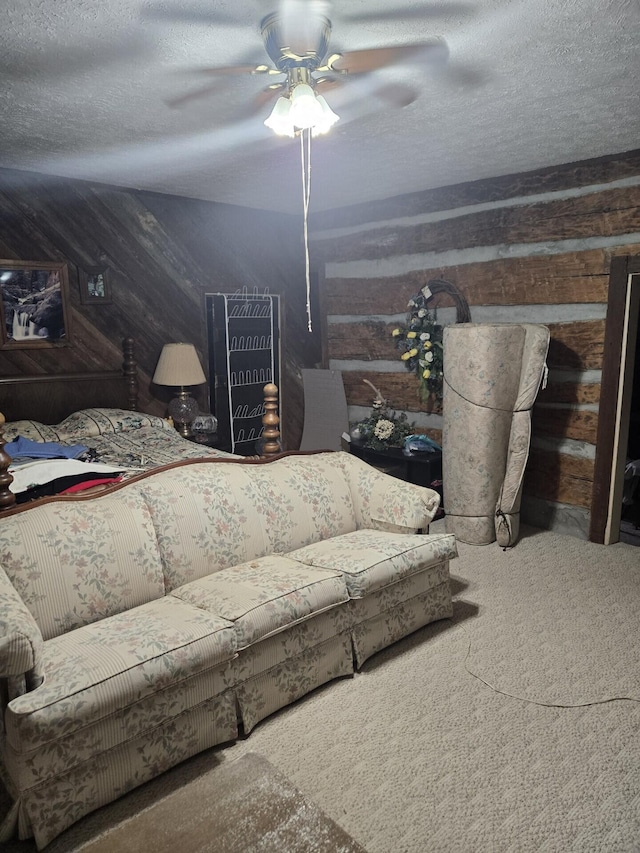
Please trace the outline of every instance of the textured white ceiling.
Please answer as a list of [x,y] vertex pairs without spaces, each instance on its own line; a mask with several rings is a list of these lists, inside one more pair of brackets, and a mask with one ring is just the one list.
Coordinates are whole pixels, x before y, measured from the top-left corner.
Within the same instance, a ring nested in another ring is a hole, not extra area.
[[[328,13],[333,23],[332,49],[346,51],[444,36],[450,48],[450,66],[438,73],[416,65],[395,66],[351,81],[326,97],[341,119],[329,136],[313,140],[311,211],[640,148],[639,52],[640,8],[638,0],[473,0],[457,3],[392,0],[334,0]],[[0,165],[218,201],[297,213],[302,205],[299,141],[277,139],[262,125],[270,107],[248,119],[239,115],[266,83],[264,79],[247,75],[223,79],[219,91],[173,110],[165,102],[209,81],[190,70],[204,66],[267,62],[258,23],[283,0],[107,0],[9,0],[2,17]],[[421,95],[406,108],[382,108],[374,90],[388,81],[417,85]],[[350,14],[381,14],[365,23],[349,21]],[[405,10],[404,17],[389,19],[390,12]],[[173,20],[175,10],[192,20]],[[220,23],[205,22],[213,11]]]

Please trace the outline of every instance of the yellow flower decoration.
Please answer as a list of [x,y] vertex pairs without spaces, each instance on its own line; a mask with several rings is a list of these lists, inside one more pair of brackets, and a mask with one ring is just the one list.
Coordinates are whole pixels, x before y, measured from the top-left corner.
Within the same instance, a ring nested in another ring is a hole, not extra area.
[[409,352],[408,354],[410,358],[414,357],[417,355],[418,351],[418,349],[416,348],[412,348]]
[[413,339],[417,337],[417,332],[413,331],[411,331],[407,333],[406,337],[409,339]]
[[428,369],[424,369],[422,375],[424,379],[428,379],[430,377],[431,373],[432,372]]
[[401,360],[405,361],[412,357],[410,352],[405,352],[400,356]]
[[392,336],[394,336],[395,337],[400,335],[400,330],[401,329],[397,328],[392,331]]
[[431,341],[428,340],[424,342],[423,347],[426,351],[427,350],[431,349],[433,345],[432,345]]

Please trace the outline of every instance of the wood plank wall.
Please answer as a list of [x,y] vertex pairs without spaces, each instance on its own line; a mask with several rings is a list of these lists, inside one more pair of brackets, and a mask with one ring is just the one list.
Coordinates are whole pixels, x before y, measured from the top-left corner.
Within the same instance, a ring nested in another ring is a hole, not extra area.
[[[536,322],[548,324],[551,332],[549,387],[540,393],[534,409],[532,450],[525,480],[525,497],[547,521],[560,512],[585,536],[591,502],[609,272],[612,255],[640,254],[640,150],[624,154],[399,197],[319,214],[312,219],[313,254],[324,275],[322,293],[326,314],[325,364],[343,372],[351,421],[361,418],[371,404],[371,391],[361,380],[368,377],[399,410],[404,410],[420,429],[438,439],[442,423],[439,412],[426,413],[416,394],[417,380],[405,371],[389,332],[404,318],[408,299],[431,278],[445,278],[458,286],[469,302],[473,322]],[[438,314],[444,323],[456,320],[452,308],[441,307]]]
[[[320,359],[320,339],[306,331],[302,227],[300,219],[232,206],[50,177],[22,171],[0,170],[0,258],[20,260],[64,260],[69,264],[72,346],[57,349],[0,351],[0,375],[37,372],[66,373],[94,369],[117,369],[121,361],[120,341],[129,334],[136,339],[136,357],[142,372],[141,409],[163,414],[172,392],[151,385],[150,380],[164,342],[193,341],[207,371],[207,344],[203,294],[210,292],[233,292],[244,287],[282,294],[284,310],[282,397],[285,446],[294,450],[299,444],[304,413],[300,368],[314,366]],[[110,269],[113,292],[112,305],[81,305],[79,295],[78,268],[106,265]],[[200,404],[206,406],[206,389],[201,389]]]

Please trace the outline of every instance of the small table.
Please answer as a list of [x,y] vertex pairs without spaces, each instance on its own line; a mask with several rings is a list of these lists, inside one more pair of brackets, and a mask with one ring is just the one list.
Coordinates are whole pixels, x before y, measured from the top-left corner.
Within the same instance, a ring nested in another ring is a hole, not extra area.
[[442,455],[441,451],[405,454],[401,448],[389,448],[382,450],[376,450],[366,447],[363,443],[352,440],[348,443],[350,452],[382,471],[402,480],[419,485],[428,487],[438,492],[441,497],[441,506],[443,505],[442,478]]

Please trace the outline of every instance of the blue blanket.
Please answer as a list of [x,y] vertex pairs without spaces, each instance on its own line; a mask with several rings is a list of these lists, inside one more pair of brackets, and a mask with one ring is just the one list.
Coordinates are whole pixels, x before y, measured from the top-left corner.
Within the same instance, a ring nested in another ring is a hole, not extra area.
[[38,442],[19,436],[16,440],[5,444],[4,449],[13,461],[20,459],[27,458],[31,459],[38,458],[50,459],[61,458],[76,459],[89,449],[81,444],[76,445],[66,446],[53,442]]

